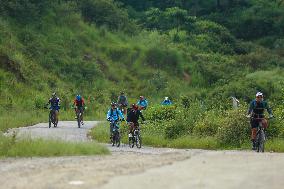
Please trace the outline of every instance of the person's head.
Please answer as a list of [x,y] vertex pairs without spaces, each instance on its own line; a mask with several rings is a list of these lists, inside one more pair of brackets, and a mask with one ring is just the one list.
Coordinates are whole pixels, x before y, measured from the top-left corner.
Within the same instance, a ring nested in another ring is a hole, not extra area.
[[78,94],[76,97],[76,100],[80,101],[82,99],[81,95]]
[[131,105],[132,109],[137,110],[138,110],[138,105],[134,104]]
[[122,91],[121,90],[120,95],[124,96],[122,95],[125,95],[125,93],[126,92]]
[[167,97],[165,97],[165,100],[169,100],[169,98]]
[[140,96],[140,98],[139,96],[140,100],[144,100],[144,96]]
[[113,102],[111,104],[111,108],[114,109],[115,109],[117,105],[115,104],[117,103]]
[[263,93],[259,92],[257,92],[256,95],[256,100],[257,102],[261,102],[263,99]]
[[53,92],[52,94],[52,98],[56,98],[56,92]]

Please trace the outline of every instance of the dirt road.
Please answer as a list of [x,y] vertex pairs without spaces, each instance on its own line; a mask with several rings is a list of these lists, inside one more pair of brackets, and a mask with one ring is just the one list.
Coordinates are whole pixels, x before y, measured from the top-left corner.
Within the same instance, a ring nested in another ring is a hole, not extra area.
[[[283,174],[284,176],[284,154],[270,153],[259,154],[251,152],[227,151],[185,150],[164,149],[145,147],[141,149],[130,149],[125,145],[119,148],[108,146],[113,155],[107,156],[75,157],[39,158],[5,159],[0,161],[0,188],[37,188],[52,189],[61,188],[65,189],[74,188],[86,189],[97,188],[107,189],[126,188],[153,188],[157,189],[162,188],[180,188],[221,189],[236,188],[249,189],[258,188],[282,189],[284,185]],[[61,122],[58,128],[47,128],[47,124],[41,124],[31,127],[19,129],[19,136],[29,135],[33,137],[41,137],[48,138],[53,137],[60,138],[64,140],[71,140],[84,141],[89,139],[85,136],[89,129],[98,122],[89,122],[81,129],[76,128],[75,122]]]

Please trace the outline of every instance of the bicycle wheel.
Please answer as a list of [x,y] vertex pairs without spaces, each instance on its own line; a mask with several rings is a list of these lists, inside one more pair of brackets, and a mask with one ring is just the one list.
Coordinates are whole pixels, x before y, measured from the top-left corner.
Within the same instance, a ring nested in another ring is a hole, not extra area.
[[77,113],[77,118],[78,128],[80,128],[81,124],[81,114],[79,113]]
[[263,129],[262,128],[259,132],[258,137],[258,147],[257,152],[264,152],[264,148],[265,138],[265,134]]
[[116,138],[114,137],[116,137],[114,132],[112,135],[112,146],[114,146],[116,142]]
[[119,147],[120,145],[120,134],[117,130],[116,135],[116,146]]
[[139,134],[137,134],[136,139],[136,144],[137,148],[141,148],[142,144],[142,142],[141,135]]
[[49,128],[51,128],[52,121],[51,118],[51,113],[49,113]]
[[130,137],[128,137],[129,145],[130,148],[133,148],[134,146],[135,140],[133,135]]

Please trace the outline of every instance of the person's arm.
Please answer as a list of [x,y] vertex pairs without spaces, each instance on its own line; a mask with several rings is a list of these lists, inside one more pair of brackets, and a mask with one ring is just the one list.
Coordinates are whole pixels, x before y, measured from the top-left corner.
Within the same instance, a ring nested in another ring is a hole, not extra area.
[[117,112],[118,110],[119,117],[123,118],[121,119],[124,120],[125,120],[124,116],[120,110],[118,108]]
[[110,111],[109,109],[107,113],[106,119],[109,120],[111,112]]
[[254,106],[254,102],[253,100],[250,104],[249,108],[247,112],[247,115],[250,115],[252,113]]
[[58,99],[58,106],[60,110],[60,104],[61,102],[59,98]]
[[272,110],[267,102],[265,102],[265,107],[267,111],[268,112],[270,117],[274,117],[273,116]]
[[125,102],[126,104],[124,105],[128,106],[128,101],[126,96],[125,95],[126,101]]

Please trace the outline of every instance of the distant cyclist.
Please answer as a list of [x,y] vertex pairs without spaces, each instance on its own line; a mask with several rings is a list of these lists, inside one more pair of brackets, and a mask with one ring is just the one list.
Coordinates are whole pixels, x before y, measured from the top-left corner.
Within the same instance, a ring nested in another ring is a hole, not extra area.
[[256,148],[256,141],[257,129],[259,125],[260,122],[262,122],[267,125],[267,121],[263,118],[265,117],[264,114],[265,108],[269,114],[269,118],[272,118],[273,116],[272,111],[267,102],[263,100],[263,95],[261,92],[257,92],[256,95],[256,99],[251,102],[247,113],[249,118],[250,116],[251,118],[251,123],[250,121],[251,127],[251,133],[252,149],[255,150]]
[[160,104],[165,105],[172,105],[171,99],[170,101],[168,97],[165,97],[164,101]]
[[117,103],[119,107],[119,109],[123,111],[124,114],[126,114],[127,107],[128,105],[128,101],[126,96],[124,92],[123,91],[119,94],[121,95],[118,97]]
[[48,105],[46,106],[50,105],[50,110],[54,110],[55,111],[55,115],[56,125],[58,124],[58,118],[60,106],[60,100],[57,96],[55,92],[53,94],[52,92],[52,97],[51,97],[46,105]]
[[[118,126],[119,126],[118,123],[119,119],[122,119],[123,122],[125,120],[123,115],[121,111],[117,108],[117,104],[114,102],[111,103],[111,108],[108,110],[107,115],[107,120],[110,121],[114,121],[115,125]],[[111,122],[110,127],[110,139],[112,135],[112,133],[113,127],[112,129],[113,124]]]
[[78,94],[75,98],[73,104],[73,105],[75,108],[75,113],[76,117],[74,118],[78,119],[77,116],[77,115],[80,111],[81,115],[81,122],[82,126],[84,124],[83,121],[83,115],[85,108],[85,102],[84,98],[80,95]]
[[129,125],[129,137],[132,137],[133,135],[134,130],[138,128],[139,129],[140,129],[139,127],[139,123],[138,121],[141,116],[143,122],[144,120],[145,122],[145,119],[141,111],[139,110],[137,105],[136,104],[132,104],[131,107],[132,108],[128,110],[127,117],[127,121]]
[[148,101],[146,100],[144,96],[140,96],[139,99],[139,101],[137,103],[139,110],[146,110],[148,105]]

